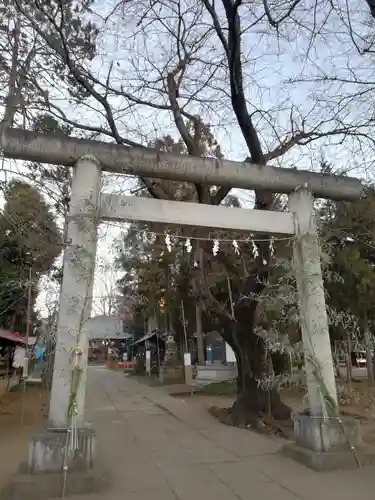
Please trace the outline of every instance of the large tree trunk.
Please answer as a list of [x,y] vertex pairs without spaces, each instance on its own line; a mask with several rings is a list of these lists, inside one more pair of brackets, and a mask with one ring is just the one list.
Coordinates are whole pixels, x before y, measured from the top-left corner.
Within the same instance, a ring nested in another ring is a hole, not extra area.
[[238,372],[237,387],[237,398],[231,410],[231,419],[233,424],[237,426],[249,426],[258,428],[263,415],[270,415],[276,420],[289,420],[292,410],[282,402],[277,388],[270,382],[269,365],[267,361],[267,353],[264,339],[257,335],[254,331],[255,308],[253,303],[252,306],[243,310],[240,315],[246,317],[236,317],[236,321],[232,323],[231,332],[228,336],[228,331],[222,336],[230,344],[236,355]]

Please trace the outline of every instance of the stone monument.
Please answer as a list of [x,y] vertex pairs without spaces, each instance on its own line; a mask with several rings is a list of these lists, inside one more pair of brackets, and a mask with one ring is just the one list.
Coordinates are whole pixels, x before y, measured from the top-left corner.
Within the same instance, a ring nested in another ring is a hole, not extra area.
[[168,334],[166,341],[166,349],[164,361],[160,371],[160,381],[165,384],[176,383],[184,383],[184,368],[178,355],[178,349],[173,334]]

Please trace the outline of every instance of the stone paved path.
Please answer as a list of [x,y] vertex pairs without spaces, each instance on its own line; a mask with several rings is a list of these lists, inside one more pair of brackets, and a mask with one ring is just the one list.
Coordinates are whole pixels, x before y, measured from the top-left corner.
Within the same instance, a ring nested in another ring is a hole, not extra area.
[[278,454],[282,441],[261,436],[250,432],[221,425],[206,412],[167,395],[162,389],[146,386],[120,373],[112,372],[100,367],[91,367],[89,371],[87,401],[87,419],[98,432],[98,462],[110,469],[110,485],[105,492],[85,498],[89,500],[171,500],[291,500],[295,499],[308,500],[352,500],[356,498],[371,498],[375,486],[375,466],[342,472],[328,473],[315,473]]

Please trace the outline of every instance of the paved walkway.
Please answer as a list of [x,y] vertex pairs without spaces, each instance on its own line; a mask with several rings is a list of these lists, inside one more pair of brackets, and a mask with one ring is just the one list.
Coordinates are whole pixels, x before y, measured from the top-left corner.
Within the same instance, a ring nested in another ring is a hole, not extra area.
[[87,419],[98,432],[98,462],[110,468],[111,482],[106,492],[88,497],[92,500],[193,500],[291,500],[295,499],[310,500],[352,500],[357,497],[370,498],[375,488],[375,466],[342,472],[328,473],[315,473],[278,454],[282,441],[261,436],[251,432],[222,425],[202,409],[166,395],[162,388],[148,387],[120,373],[112,372],[100,367],[90,367],[89,372],[87,402]]

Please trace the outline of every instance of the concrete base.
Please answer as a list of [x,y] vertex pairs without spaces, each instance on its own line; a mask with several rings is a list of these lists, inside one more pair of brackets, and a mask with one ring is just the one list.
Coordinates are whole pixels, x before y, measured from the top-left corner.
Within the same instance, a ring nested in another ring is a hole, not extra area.
[[184,369],[185,371],[185,384],[189,386],[192,386],[193,384],[193,375],[192,366],[190,365],[185,365]]
[[197,366],[197,373],[196,380],[198,384],[202,385],[209,384],[213,382],[217,382],[233,380],[237,377],[237,367],[234,365],[230,366],[215,362],[211,365]]
[[48,429],[40,432],[31,438],[29,445],[28,461],[20,467],[19,471],[11,480],[0,497],[3,500],[32,500],[36,499],[41,500],[61,497],[65,483],[65,496],[77,494],[96,492],[104,486],[104,474],[94,470],[95,432],[91,429],[78,429],[78,450],[70,453],[67,462],[68,470],[64,481],[64,467],[68,432],[67,429]]
[[355,448],[355,455],[350,449],[333,452],[316,452],[302,447],[295,444],[285,445],[281,450],[282,454],[309,468],[320,472],[359,467],[356,458],[357,456],[360,466],[363,466],[375,463],[375,449],[361,446]]
[[336,419],[325,419],[322,417],[316,417],[304,415],[297,415],[294,419],[294,435],[297,445],[311,450],[317,452],[329,452],[341,450],[346,450],[351,446],[361,446],[362,442],[360,427],[360,422],[352,417],[340,417],[341,423]]
[[161,367],[160,374],[159,378],[161,383],[166,385],[171,384],[177,384],[185,382],[185,373],[184,366],[180,365],[167,365]]
[[[366,448],[362,445],[360,426],[360,422],[354,418],[350,417],[340,417],[341,423],[336,419],[328,419],[326,420],[321,417],[316,417],[304,415],[296,415],[294,421],[294,435],[296,443],[283,447],[282,452],[289,457],[315,470],[321,471],[338,469],[358,465],[354,454],[356,454],[361,464],[372,462],[375,455],[374,450]],[[353,453],[352,447],[356,450]]]
[[[52,473],[44,473],[36,474],[24,473],[20,472],[14,476],[5,488],[0,495],[0,500],[48,500],[62,497],[64,486],[64,476],[63,471]],[[104,490],[106,481],[103,474],[98,474],[95,470],[77,472],[73,471],[68,471],[66,478],[65,489],[65,497],[82,494],[97,493]],[[23,469],[28,466],[25,464]]]
[[25,380],[26,384],[33,385],[38,385],[42,384],[42,377],[31,376],[26,379]]
[[[63,470],[66,451],[67,439],[67,429],[47,429],[33,436],[29,442],[28,472],[32,474],[48,472],[59,472]],[[93,469],[93,465],[95,449],[95,432],[91,429],[83,428],[78,430],[78,450],[72,453],[68,460],[67,464],[69,470],[78,471],[85,471]]]

